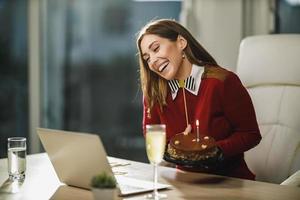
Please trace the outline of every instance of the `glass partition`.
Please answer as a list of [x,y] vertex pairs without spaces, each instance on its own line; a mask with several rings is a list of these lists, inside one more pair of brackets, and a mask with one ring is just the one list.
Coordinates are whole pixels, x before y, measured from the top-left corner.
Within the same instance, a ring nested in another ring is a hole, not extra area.
[[142,25],[154,18],[169,18],[178,19],[181,7],[181,1],[141,1],[119,0],[49,0],[43,2],[41,7],[42,19],[42,47],[43,87],[42,94],[43,98],[42,119],[43,127],[95,133],[100,135],[109,155],[141,161],[147,161],[142,130],[142,98],[139,88],[137,54],[135,41],[136,33]]
[[28,136],[28,79],[27,75],[28,71],[27,56],[27,50],[28,46],[27,37],[27,1],[25,0],[20,1],[16,0],[0,0],[0,158],[7,157],[7,138],[13,136]]

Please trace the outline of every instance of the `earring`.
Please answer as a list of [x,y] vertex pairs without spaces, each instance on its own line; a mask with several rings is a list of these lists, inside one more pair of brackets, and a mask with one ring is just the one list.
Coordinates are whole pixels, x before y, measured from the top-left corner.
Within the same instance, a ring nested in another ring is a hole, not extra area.
[[185,54],[183,50],[182,52],[182,58],[184,59],[185,58]]

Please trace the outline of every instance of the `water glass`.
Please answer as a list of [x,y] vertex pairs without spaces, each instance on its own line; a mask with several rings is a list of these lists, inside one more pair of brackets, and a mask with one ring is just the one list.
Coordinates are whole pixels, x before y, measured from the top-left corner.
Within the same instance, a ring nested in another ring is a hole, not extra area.
[[7,149],[8,147],[8,168],[9,180],[14,181],[24,181],[25,177],[26,165],[26,138],[24,137],[10,137],[12,138],[8,138]]

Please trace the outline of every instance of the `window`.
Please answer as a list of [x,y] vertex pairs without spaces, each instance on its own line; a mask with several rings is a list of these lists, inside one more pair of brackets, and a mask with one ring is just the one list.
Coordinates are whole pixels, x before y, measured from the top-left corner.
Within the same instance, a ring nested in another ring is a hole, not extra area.
[[142,132],[142,99],[138,80],[139,76],[135,42],[136,32],[147,22],[154,18],[169,18],[178,19],[181,7],[181,3],[177,1],[169,2],[162,1],[146,2],[123,0],[109,0],[105,1],[91,0],[87,1],[77,0],[70,1],[66,0],[50,0],[42,8],[44,23],[42,31],[43,61],[43,114],[42,119],[43,127],[85,132],[96,133],[100,135],[109,155],[140,161],[147,161]]
[[27,58],[27,1],[21,1],[1,0],[0,3],[0,61],[0,119],[0,157],[7,157],[7,138],[14,136],[28,136],[28,84],[27,71],[28,73]]

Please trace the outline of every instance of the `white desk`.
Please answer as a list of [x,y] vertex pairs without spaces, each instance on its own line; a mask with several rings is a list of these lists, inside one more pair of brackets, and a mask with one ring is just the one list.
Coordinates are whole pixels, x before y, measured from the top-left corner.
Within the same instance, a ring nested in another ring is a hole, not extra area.
[[[179,199],[223,199],[234,200],[238,199],[252,200],[256,199],[261,200],[300,200],[300,188],[266,183],[232,178],[198,173],[189,173],[180,171],[173,168],[159,167],[160,178],[160,182],[173,185],[173,189],[164,191],[168,195],[168,199],[172,200]],[[25,181],[21,188],[19,193],[14,194],[0,193],[0,200],[4,199],[13,200],[17,199],[22,200],[65,199],[75,200],[78,199],[85,199],[92,200],[93,197],[90,191],[72,187],[64,186],[59,182],[54,170],[46,154],[27,155],[27,169]],[[113,158],[109,158],[110,161],[125,162],[129,162],[129,165],[118,168],[118,171],[124,171],[128,172],[127,176],[147,180],[152,180],[152,166],[148,164],[126,160]],[[7,171],[7,163],[6,159],[0,159],[0,185],[8,178]],[[125,198],[129,200],[134,199],[143,199],[143,194]]]

